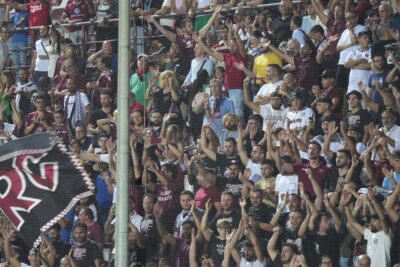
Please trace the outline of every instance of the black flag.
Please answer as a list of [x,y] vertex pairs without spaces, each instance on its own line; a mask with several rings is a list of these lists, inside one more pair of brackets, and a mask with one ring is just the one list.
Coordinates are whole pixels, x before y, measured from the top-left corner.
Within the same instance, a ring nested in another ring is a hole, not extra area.
[[37,246],[39,241],[39,235],[63,217],[76,203],[81,198],[91,195],[94,187],[89,178],[77,161],[57,138],[46,133],[42,133],[19,139],[0,146],[0,209],[14,227],[19,231],[21,236],[29,246]]

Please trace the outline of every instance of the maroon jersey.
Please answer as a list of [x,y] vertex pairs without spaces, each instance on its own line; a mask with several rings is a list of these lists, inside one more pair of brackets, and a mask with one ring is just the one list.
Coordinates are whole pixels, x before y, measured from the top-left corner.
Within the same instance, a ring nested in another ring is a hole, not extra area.
[[[65,8],[64,13],[69,19],[75,23],[83,22],[89,20],[89,9],[86,3],[82,1],[75,3],[75,1],[70,1]],[[69,30],[73,32],[73,31],[77,31],[81,29],[81,28],[82,27],[79,26],[75,27],[69,27]]]
[[29,13],[29,27],[46,25],[48,24],[50,10],[48,4],[41,3],[40,1],[32,1],[31,3],[27,3],[26,6]]
[[[42,122],[40,122],[34,123],[35,117],[37,113],[37,111],[36,111],[28,114],[26,121],[25,128],[29,127],[30,125],[35,124],[35,126],[33,130],[30,134],[32,135],[33,134],[44,132],[46,132],[46,128],[44,126]],[[52,125],[54,124],[54,120],[53,115],[51,112],[44,111],[44,119],[47,123],[48,125]]]

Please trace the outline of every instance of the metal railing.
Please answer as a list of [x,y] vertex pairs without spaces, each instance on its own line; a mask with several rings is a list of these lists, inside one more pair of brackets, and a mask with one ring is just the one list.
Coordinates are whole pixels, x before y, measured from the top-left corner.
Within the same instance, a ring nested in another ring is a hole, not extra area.
[[[85,58],[87,58],[87,51],[88,45],[96,44],[104,41],[89,41],[88,38],[89,35],[87,26],[91,26],[98,25],[102,23],[102,21],[86,21],[84,22],[74,23],[73,25],[69,24],[64,24],[57,22],[54,23],[55,26],[62,29],[70,27],[81,27],[83,35],[80,43],[74,44],[80,46],[81,51],[81,55]],[[227,9],[222,9],[221,13],[242,10],[248,10],[265,9],[271,7],[276,7],[281,3],[277,2],[277,3],[264,4],[256,6],[251,6],[235,7]],[[180,13],[169,13],[171,14],[157,15],[152,15],[152,17],[161,19],[162,18],[175,18],[180,16],[187,15]],[[11,30],[9,32],[18,31],[38,31],[40,28],[40,26],[36,26],[32,27],[18,27]],[[141,38],[145,39],[157,37],[163,37],[159,35],[150,35],[152,36],[131,37],[130,39],[136,45],[136,40]],[[197,15],[203,15],[212,14],[215,10],[202,10],[204,11],[194,13]],[[120,19],[116,18],[114,19],[110,19],[105,23],[118,23]],[[133,22],[138,19],[145,19],[142,17],[131,17],[131,21]],[[300,4],[305,3],[304,1],[293,1],[292,4]],[[5,69],[17,69],[22,66],[14,66],[12,67],[8,67]],[[24,49],[29,50],[33,47],[24,47],[18,49]],[[136,24],[132,22],[132,28],[133,26],[136,33]],[[111,39],[113,40],[108,40],[114,42],[118,40],[114,39]]]

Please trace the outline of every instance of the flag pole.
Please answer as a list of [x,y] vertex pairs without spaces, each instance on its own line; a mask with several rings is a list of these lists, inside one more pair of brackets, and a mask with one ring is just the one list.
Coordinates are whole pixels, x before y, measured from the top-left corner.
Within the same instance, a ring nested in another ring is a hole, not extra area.
[[130,49],[129,45],[130,33],[130,1],[119,1],[118,43],[118,99],[117,103],[118,107],[117,135],[117,187],[116,226],[116,267],[128,267],[128,203],[129,173],[128,169],[129,149],[129,134],[128,130],[129,116],[128,108],[129,90],[129,77]]

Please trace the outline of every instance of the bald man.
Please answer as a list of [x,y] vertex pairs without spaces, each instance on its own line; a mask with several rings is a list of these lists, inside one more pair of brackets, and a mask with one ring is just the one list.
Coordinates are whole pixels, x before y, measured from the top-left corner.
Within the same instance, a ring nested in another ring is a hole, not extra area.
[[362,255],[360,255],[357,260],[357,267],[370,267],[371,265],[371,260],[368,255],[364,254]]

